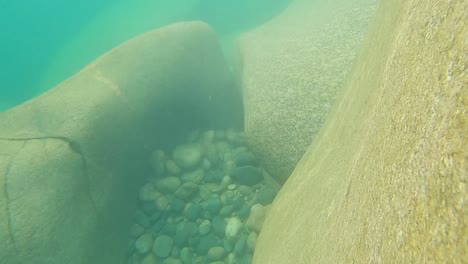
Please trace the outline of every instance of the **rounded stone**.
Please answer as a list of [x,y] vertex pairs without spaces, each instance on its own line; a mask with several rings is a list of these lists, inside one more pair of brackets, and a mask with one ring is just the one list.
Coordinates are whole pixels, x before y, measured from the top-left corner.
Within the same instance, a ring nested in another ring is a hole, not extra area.
[[240,167],[243,166],[257,166],[258,164],[257,160],[253,154],[249,152],[245,151],[240,151],[242,152],[237,153],[234,158],[235,160],[236,166]]
[[155,255],[159,257],[164,258],[168,257],[171,253],[172,248],[174,243],[172,238],[166,235],[159,235],[154,242],[153,248],[152,250]]
[[168,209],[169,207],[170,201],[164,196],[159,196],[155,201],[156,208],[161,211],[164,211]]
[[210,221],[206,219],[202,221],[199,226],[199,232],[201,235],[205,235],[209,233],[211,230],[211,226],[212,226]]
[[183,200],[176,198],[174,199],[173,199],[169,206],[171,211],[174,212],[180,212],[184,209],[185,205],[185,202]]
[[215,261],[224,259],[225,255],[226,257],[226,252],[224,248],[219,246],[215,247],[210,248],[207,255],[209,260]]
[[237,239],[243,227],[243,223],[241,222],[239,218],[235,217],[231,218],[229,218],[226,225],[225,236],[227,240],[233,241]]
[[171,257],[169,257],[162,261],[162,264],[183,264],[181,260],[177,258]]
[[213,216],[217,214],[220,210],[222,208],[222,204],[220,200],[215,198],[213,198],[208,200],[207,200],[204,207],[205,207],[205,209],[209,214]]
[[266,211],[265,207],[259,204],[256,204],[252,206],[250,213],[250,215],[246,223],[246,226],[251,230],[259,232],[260,231],[264,221],[266,215]]
[[220,183],[222,180],[224,176],[224,174],[222,170],[216,169],[217,170],[212,170],[208,171],[204,178],[206,182],[211,183]]
[[175,192],[181,185],[181,182],[179,178],[175,177],[164,177],[166,178],[162,178],[157,181],[156,186],[157,189],[164,193],[171,194]]
[[212,233],[202,237],[199,241],[199,242],[196,246],[196,253],[199,255],[206,255],[209,249],[211,248],[219,245],[219,241],[217,237]]
[[141,264],[157,264],[157,260],[155,256],[152,254],[147,254],[149,255],[145,256],[141,262]]
[[168,174],[176,176],[179,175],[182,171],[174,160],[167,160],[165,164],[166,169]]
[[256,194],[254,201],[259,204],[266,205],[271,204],[273,201],[276,195],[276,191],[275,191],[270,188],[264,188],[259,191]]
[[177,197],[181,199],[185,200],[190,198],[198,192],[199,188],[197,184],[191,182],[187,182],[183,184],[176,190],[175,195]]
[[234,246],[233,242],[232,242],[228,240],[224,240],[224,247],[227,253],[228,252],[232,252],[234,248]]
[[251,195],[253,191],[252,190],[249,186],[244,185],[240,185],[242,186],[239,186],[237,190],[239,191],[239,193],[245,196],[249,196]]
[[247,245],[247,237],[244,233],[239,239],[235,245],[234,248],[234,253],[238,256],[239,256],[243,255],[246,249]]
[[218,236],[223,237],[225,233],[226,224],[225,223],[223,218],[219,216],[216,216],[212,218],[212,226],[214,231]]
[[202,211],[202,207],[197,203],[195,203],[187,207],[186,208],[184,211],[184,215],[187,219],[191,221],[195,221],[200,215]]
[[197,184],[201,184],[203,181],[205,175],[203,169],[197,169],[192,171],[184,173],[181,175],[181,179],[185,182],[192,182]]
[[185,247],[181,249],[180,254],[180,258],[183,263],[184,264],[192,264],[192,260],[194,255],[194,253],[193,249],[188,247]]
[[147,233],[145,233],[138,238],[135,243],[135,249],[141,254],[145,254],[150,251],[153,245],[153,238],[151,234]]
[[254,251],[257,239],[257,234],[254,232],[252,232],[248,235],[247,240],[247,245],[248,249],[252,252]]
[[263,180],[263,176],[261,170],[253,166],[245,166],[241,167],[237,167],[232,171],[231,175],[234,180],[240,184],[245,185],[251,186],[256,184],[262,181]]
[[186,144],[185,145],[181,145],[177,147],[174,151],[173,156],[175,162],[181,167],[186,169],[190,169],[196,167],[200,162],[203,156],[203,150],[200,144]]
[[224,217],[228,217],[231,216],[234,211],[234,207],[231,205],[227,205],[225,206],[220,210],[219,214]]

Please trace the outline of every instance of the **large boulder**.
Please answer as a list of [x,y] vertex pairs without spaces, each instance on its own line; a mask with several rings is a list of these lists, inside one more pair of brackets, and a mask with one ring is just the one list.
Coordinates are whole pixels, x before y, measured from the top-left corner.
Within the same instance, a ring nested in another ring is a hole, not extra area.
[[236,112],[229,106],[233,99],[237,103],[231,80],[215,35],[206,24],[197,21],[177,24],[146,33],[128,41],[99,58],[80,72],[48,92],[28,102],[0,114],[0,264],[36,263],[41,264],[67,263],[72,264],[94,263],[105,264],[122,263],[125,255],[131,216],[133,212],[138,188],[149,170],[147,162],[151,150],[162,142],[174,140],[174,131],[185,131],[197,121],[197,126],[224,126],[226,121],[232,122]]
[[285,264],[308,263],[466,263],[468,256],[467,246],[468,226],[468,115],[468,52],[468,2],[464,0],[445,1],[431,0],[394,0],[382,2],[363,51],[324,128],[279,193],[267,216],[255,250],[254,263],[280,263]]
[[295,0],[283,13],[257,29],[240,37],[236,56],[234,56],[236,72],[240,79],[243,92],[245,117],[245,133],[251,147],[269,173],[281,182],[285,181],[322,126],[334,102],[337,93],[343,85],[344,78],[350,70],[362,40],[366,32],[369,19],[374,10],[376,0],[339,0],[327,1]]

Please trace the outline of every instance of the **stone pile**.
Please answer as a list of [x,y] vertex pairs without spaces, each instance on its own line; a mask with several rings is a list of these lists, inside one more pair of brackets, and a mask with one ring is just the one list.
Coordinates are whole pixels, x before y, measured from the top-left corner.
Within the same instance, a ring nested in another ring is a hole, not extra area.
[[136,212],[131,230],[131,237],[129,245],[128,264],[175,264],[208,263],[212,264],[233,263],[251,263],[257,237],[261,229],[266,212],[266,208],[274,199],[279,187],[258,165],[257,160],[246,147],[243,133],[229,129],[215,131],[193,132],[185,143],[174,148],[171,156],[161,150],[154,150],[150,158],[150,164],[154,173],[140,190],[139,197],[139,208]]

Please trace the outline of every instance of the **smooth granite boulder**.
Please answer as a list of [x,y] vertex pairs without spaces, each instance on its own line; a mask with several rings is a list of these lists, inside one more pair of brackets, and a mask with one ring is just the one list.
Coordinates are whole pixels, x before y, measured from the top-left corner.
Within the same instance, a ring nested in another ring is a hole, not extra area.
[[277,196],[268,214],[257,242],[253,264],[273,263],[289,264],[304,263],[465,263],[468,258],[468,188],[468,78],[468,2],[464,0],[443,1],[433,0],[382,0],[362,53],[323,130],[309,149]]
[[375,0],[333,0],[329,1],[295,0],[283,13],[262,26],[239,37],[237,53],[234,57],[236,73],[242,86],[245,116],[245,132],[248,143],[270,175],[283,184],[322,126],[335,101],[336,95],[343,85],[344,79],[351,68],[362,40],[366,33],[369,19],[375,8]]
[[232,102],[237,103],[230,76],[214,33],[207,25],[200,22],[188,22],[176,24],[146,33],[128,41],[105,54],[71,78],[41,96],[0,114],[0,264],[34,263],[39,264],[81,264],[85,263],[114,264],[123,262],[130,228],[130,219],[134,209],[139,186],[150,170],[147,160],[152,150],[163,143],[175,140],[174,128],[183,135],[196,120],[198,126],[232,126],[237,113],[231,108]]

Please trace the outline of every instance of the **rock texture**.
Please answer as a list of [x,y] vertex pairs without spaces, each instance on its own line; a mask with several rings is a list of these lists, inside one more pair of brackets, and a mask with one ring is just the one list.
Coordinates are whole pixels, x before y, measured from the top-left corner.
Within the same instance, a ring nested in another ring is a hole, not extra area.
[[[222,120],[229,120],[230,106],[226,106],[233,99],[229,75],[214,33],[204,23],[188,21],[152,31],[128,41],[104,55],[79,73],[48,92],[22,105],[0,114],[0,264],[36,263],[41,264],[68,263],[72,264],[93,263],[121,263],[124,258],[130,221],[138,186],[148,171],[147,161],[151,150],[162,141],[170,141],[175,138],[166,136],[174,132],[174,125],[181,131],[191,126],[190,120],[214,126],[222,126]],[[208,113],[220,113],[216,117]],[[185,126],[179,123],[187,120]]]
[[376,0],[342,0],[324,1],[296,0],[282,14],[255,30],[244,35],[239,39],[237,55],[233,57],[236,62],[236,71],[240,80],[243,92],[245,117],[245,132],[250,146],[271,175],[281,182],[285,181],[322,126],[335,101],[336,95],[343,85],[344,78],[350,70],[367,28],[369,17],[373,13]]
[[254,263],[466,263],[468,259],[467,243],[468,231],[468,147],[468,51],[468,2],[463,0],[440,1],[434,0],[382,0],[368,40],[348,82],[323,130],[310,148],[278,195],[266,219],[255,250]]

